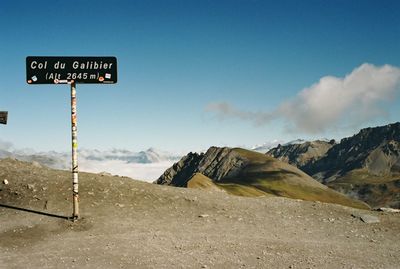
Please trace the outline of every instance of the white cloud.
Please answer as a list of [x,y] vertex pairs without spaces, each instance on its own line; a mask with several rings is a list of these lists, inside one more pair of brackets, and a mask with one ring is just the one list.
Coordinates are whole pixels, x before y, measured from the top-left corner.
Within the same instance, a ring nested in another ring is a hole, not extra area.
[[100,161],[83,159],[79,163],[79,168],[81,171],[88,172],[96,173],[105,172],[115,175],[126,176],[135,179],[150,182],[152,182],[160,177],[165,171],[167,169],[173,165],[174,161],[168,161],[153,163],[127,163],[126,161],[118,160],[104,160]]
[[283,119],[291,130],[311,134],[320,133],[335,128],[340,128],[346,126],[360,126],[365,123],[380,116],[388,114],[386,107],[387,103],[394,99],[400,83],[400,68],[388,65],[378,67],[371,64],[362,64],[349,74],[342,78],[331,76],[322,77],[318,82],[300,91],[294,98],[279,105],[275,110],[267,112],[253,112],[240,110],[227,103],[215,103],[207,105],[206,110],[213,112],[221,119],[228,118],[236,118],[252,122],[256,125],[268,124],[273,120]]

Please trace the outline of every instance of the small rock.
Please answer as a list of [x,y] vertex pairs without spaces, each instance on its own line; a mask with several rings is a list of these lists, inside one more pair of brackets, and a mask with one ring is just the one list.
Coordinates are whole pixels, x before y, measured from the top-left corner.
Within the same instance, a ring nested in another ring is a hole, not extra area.
[[380,221],[378,217],[372,215],[362,214],[352,214],[353,217],[358,218],[365,223],[370,224],[375,223],[379,223]]
[[388,208],[382,207],[376,210],[378,211],[390,213],[400,213],[400,209]]
[[364,215],[360,217],[362,221],[369,224],[372,223],[379,223],[380,221],[378,217],[370,215]]
[[202,214],[197,217],[204,218],[206,218],[210,216],[207,214]]
[[94,192],[88,192],[88,195],[94,195]]
[[121,208],[122,208],[126,205],[122,204],[116,203],[115,205]]
[[8,185],[9,183],[10,182],[6,179],[4,179],[3,182],[4,185]]
[[191,198],[184,197],[186,198],[184,198],[186,201],[193,202],[197,201],[197,197]]
[[206,265],[202,265],[201,268],[208,268],[208,266]]
[[33,161],[32,164],[33,166],[38,168],[42,168],[42,165],[36,161]]
[[34,184],[27,184],[26,188],[27,186],[27,189],[34,191],[36,191],[35,186]]

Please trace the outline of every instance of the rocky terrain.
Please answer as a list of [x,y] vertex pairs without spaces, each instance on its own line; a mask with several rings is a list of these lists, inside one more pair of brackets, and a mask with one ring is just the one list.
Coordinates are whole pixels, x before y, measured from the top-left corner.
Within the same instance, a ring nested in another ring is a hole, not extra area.
[[274,197],[242,197],[230,195],[222,191],[205,191],[194,189],[170,187],[142,182],[123,177],[115,177],[98,174],[80,173],[80,197],[81,219],[74,223],[66,219],[71,213],[71,175],[66,171],[59,171],[10,159],[0,160],[0,268],[204,268],[397,268],[399,264],[400,219],[398,213],[363,210],[331,204]]
[[297,168],[286,163],[260,153],[238,148],[224,148],[212,147],[205,153],[200,154],[194,153],[190,153],[184,157],[170,168],[154,183],[169,186],[208,189],[218,189],[235,195],[255,197],[260,196],[280,196],[298,199],[336,203],[361,208],[368,208],[367,205],[357,200],[351,199],[329,188],[318,182]]
[[342,139],[339,143],[334,146],[321,158],[315,162],[307,164],[301,167],[305,172],[313,176],[326,182],[334,181],[352,171],[359,169],[363,169],[372,176],[397,176],[400,172],[400,123],[395,123],[379,127],[362,129],[359,133],[351,137]]
[[302,168],[313,163],[318,160],[326,154],[328,150],[336,144],[334,139],[328,142],[324,141],[317,140],[315,141],[305,141],[301,143],[283,145],[279,144],[277,147],[270,149],[266,154],[270,156],[293,165],[297,167]]
[[395,123],[384,126],[363,129],[357,134],[351,137],[342,139],[338,144],[333,145],[323,154],[317,154],[316,152],[323,153],[324,150],[314,150],[312,145],[317,142],[307,142],[300,145],[290,145],[286,147],[278,147],[270,150],[267,155],[271,155],[296,166],[319,181],[333,188],[354,198],[362,200],[374,207],[386,206],[400,208],[400,123]]

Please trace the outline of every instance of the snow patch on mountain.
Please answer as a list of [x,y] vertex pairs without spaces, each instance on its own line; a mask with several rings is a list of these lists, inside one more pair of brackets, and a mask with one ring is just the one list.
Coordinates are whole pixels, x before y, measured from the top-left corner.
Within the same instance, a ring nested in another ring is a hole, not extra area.
[[250,148],[251,150],[256,151],[261,153],[265,153],[269,151],[271,149],[283,143],[283,141],[281,140],[276,140],[278,139],[271,141],[263,143],[264,144],[259,144],[255,145]]
[[297,140],[293,140],[288,142],[282,145],[285,146],[294,145],[298,144],[302,144],[306,142],[307,142],[307,140],[301,139],[295,139]]

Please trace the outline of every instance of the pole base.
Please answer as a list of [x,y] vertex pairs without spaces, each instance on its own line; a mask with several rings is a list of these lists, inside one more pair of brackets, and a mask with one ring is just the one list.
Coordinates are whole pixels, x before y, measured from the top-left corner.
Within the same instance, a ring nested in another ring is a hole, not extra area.
[[76,215],[72,215],[74,216],[69,217],[69,221],[70,220],[73,222],[77,222],[79,218],[80,217]]

